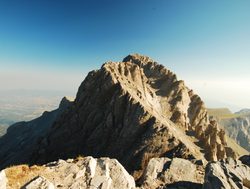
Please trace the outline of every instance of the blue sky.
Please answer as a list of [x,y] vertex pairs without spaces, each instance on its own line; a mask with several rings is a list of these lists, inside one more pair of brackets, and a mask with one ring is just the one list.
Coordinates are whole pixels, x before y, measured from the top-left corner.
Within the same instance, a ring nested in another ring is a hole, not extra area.
[[119,61],[128,54],[137,52],[151,57],[177,73],[180,79],[185,80],[190,88],[194,88],[205,100],[209,106],[229,106],[235,109],[243,107],[250,107],[250,91],[249,87],[250,78],[249,74],[250,66],[250,0],[244,0],[239,1],[233,0],[211,0],[207,1],[193,0],[104,0],[19,0],[0,0],[0,89],[36,89],[76,91],[87,72],[93,69],[97,69],[106,61],[110,60]]

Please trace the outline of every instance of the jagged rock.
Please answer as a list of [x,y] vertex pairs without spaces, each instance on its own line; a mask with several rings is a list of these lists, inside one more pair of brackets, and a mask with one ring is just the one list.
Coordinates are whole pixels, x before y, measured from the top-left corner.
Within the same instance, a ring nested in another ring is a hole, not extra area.
[[238,159],[244,164],[250,167],[250,155],[245,155],[241,157]]
[[24,189],[53,189],[55,188],[54,185],[45,178],[40,176],[39,176],[35,178],[23,187],[21,188]]
[[217,162],[211,162],[207,165],[205,173],[205,181],[203,187],[203,189],[243,189],[250,188],[250,169],[247,165],[243,165],[240,161],[231,159],[232,158],[227,158],[229,159],[219,161]]
[[0,189],[6,189],[7,184],[7,180],[6,175],[4,170],[0,171]]
[[135,189],[135,182],[132,176],[127,173],[127,172],[117,160],[113,159],[105,158],[95,159],[92,157],[87,157],[76,160],[66,160],[68,161],[60,160],[50,163],[46,165],[46,169],[41,173],[44,176],[36,178],[27,184],[22,188],[27,189],[54,188],[69,189],[83,188],[94,189],[98,188],[103,189]]
[[116,158],[124,165],[129,172],[137,175],[136,179],[140,177],[149,160],[154,157],[179,157],[187,159],[204,159],[204,155],[201,148],[204,148],[205,156],[208,160],[216,160],[232,155],[226,152],[227,146],[224,135],[225,133],[218,128],[216,122],[209,123],[207,111],[200,97],[191,90],[185,86],[184,82],[177,80],[176,75],[148,57],[136,54],[127,56],[122,62],[108,62],[104,64],[100,70],[90,72],[79,88],[75,101],[71,108],[58,119],[49,131],[49,133],[40,140],[38,147],[32,154],[32,161],[35,163],[41,163],[53,161],[59,158],[66,158],[75,157],[79,154],[91,155],[97,157],[107,156]]
[[209,109],[208,111],[210,115],[210,116],[217,120],[220,125],[225,129],[227,135],[234,140],[242,147],[250,152],[250,114],[249,109],[244,109],[240,111],[233,114],[230,110],[226,109],[219,108],[217,109]]
[[173,160],[166,158],[152,158],[149,162],[148,166],[147,166],[141,179],[142,188],[169,188],[174,187],[178,188],[182,185],[187,186],[184,188],[188,189],[201,188],[203,182],[204,174],[204,168],[201,166],[196,165],[189,161],[184,159],[176,158],[171,159]]
[[[33,120],[26,122],[19,122],[12,125],[8,128],[7,132],[4,136],[0,138],[0,170],[8,166],[18,164],[23,164],[30,163],[31,153],[36,149],[37,141],[43,137],[47,132],[50,128],[54,121],[61,116],[61,114],[65,111],[71,106],[72,102],[68,98],[64,97],[61,101],[59,108],[53,111],[49,112],[44,112],[42,116]],[[46,145],[47,141],[45,138],[42,142]]]

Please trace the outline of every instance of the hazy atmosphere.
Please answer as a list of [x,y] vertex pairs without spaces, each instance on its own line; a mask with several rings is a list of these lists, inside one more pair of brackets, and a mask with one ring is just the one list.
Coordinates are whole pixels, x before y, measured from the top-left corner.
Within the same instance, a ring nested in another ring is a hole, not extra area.
[[168,68],[173,71],[201,96],[209,107],[229,107],[233,111],[250,107],[250,91],[249,87],[250,79],[249,73],[250,67],[250,1],[246,0],[238,1],[229,0],[215,1],[182,0],[174,1],[157,0],[119,1],[112,0],[100,1],[92,0],[80,1],[42,1],[13,0],[9,1],[0,1],[0,80],[1,92],[15,89],[55,91],[65,91],[66,95],[75,95],[78,87],[90,70],[99,69],[102,64],[112,58],[113,61],[121,61],[123,57],[131,53],[138,53],[148,55]]

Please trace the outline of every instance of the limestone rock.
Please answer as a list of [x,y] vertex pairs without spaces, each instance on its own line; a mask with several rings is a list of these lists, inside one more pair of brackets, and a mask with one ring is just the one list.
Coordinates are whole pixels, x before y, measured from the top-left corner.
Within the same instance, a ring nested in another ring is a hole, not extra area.
[[[60,160],[44,165],[47,167],[42,174],[45,176],[41,177],[37,177],[23,188],[32,189],[45,188],[52,189],[54,185],[56,187],[54,188],[69,189],[83,188],[94,189],[98,188],[105,189],[135,189],[135,182],[132,176],[127,173],[127,172],[117,160],[113,159],[105,158],[95,159],[92,157],[86,157],[78,160],[68,161]],[[49,181],[43,177],[46,177],[51,180]]]
[[53,189],[55,188],[54,185],[45,178],[40,176],[39,176],[35,178],[23,187],[21,188],[24,189]]
[[223,131],[217,127],[216,122],[209,123],[209,118],[205,106],[200,97],[187,87],[183,81],[177,79],[176,75],[148,57],[136,54],[127,56],[122,62],[108,62],[103,65],[100,70],[96,70],[89,73],[79,88],[75,101],[71,108],[55,122],[48,134],[39,141],[38,149],[34,150],[32,157],[33,163],[43,163],[53,161],[61,158],[66,159],[70,157],[76,157],[80,154],[91,155],[95,157],[114,157],[131,173],[137,174],[136,179],[140,177],[147,164],[151,158],[164,156],[169,158],[178,157],[186,159],[205,159],[201,149],[204,149],[206,160],[217,160],[232,155],[226,152],[227,146]]
[[6,189],[7,184],[7,180],[6,175],[4,170],[0,171],[0,189]]
[[204,174],[204,168],[201,166],[196,165],[189,161],[184,159],[178,158],[173,158],[172,160],[167,158],[152,158],[149,162],[148,166],[147,166],[141,179],[142,188],[163,188],[180,187],[182,183],[184,185],[186,189],[190,188],[191,189],[197,188],[201,188],[203,182]]
[[250,188],[250,169],[247,165],[243,165],[240,161],[231,159],[232,158],[227,158],[229,159],[219,161],[217,162],[211,162],[207,165],[205,173],[205,181],[203,187],[203,189],[244,189]]

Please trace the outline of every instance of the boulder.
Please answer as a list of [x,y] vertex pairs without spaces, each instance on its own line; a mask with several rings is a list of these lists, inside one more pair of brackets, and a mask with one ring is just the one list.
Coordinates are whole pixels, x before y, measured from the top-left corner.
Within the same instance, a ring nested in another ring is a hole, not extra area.
[[142,177],[140,182],[141,182],[143,188],[168,188],[175,187],[177,188],[183,186],[188,186],[185,188],[201,188],[204,174],[201,166],[193,164],[193,163],[187,160],[179,158],[173,158],[172,160],[167,158],[152,158],[149,162],[149,163]]
[[0,172],[0,189],[6,189],[7,181],[6,175],[4,170],[3,170],[1,171]]
[[250,168],[246,165],[242,164],[240,161],[234,160],[230,158],[225,159],[227,160],[216,161],[218,162],[212,162],[208,163],[208,164],[205,171],[205,181],[203,185],[203,189],[243,189],[250,188]]

